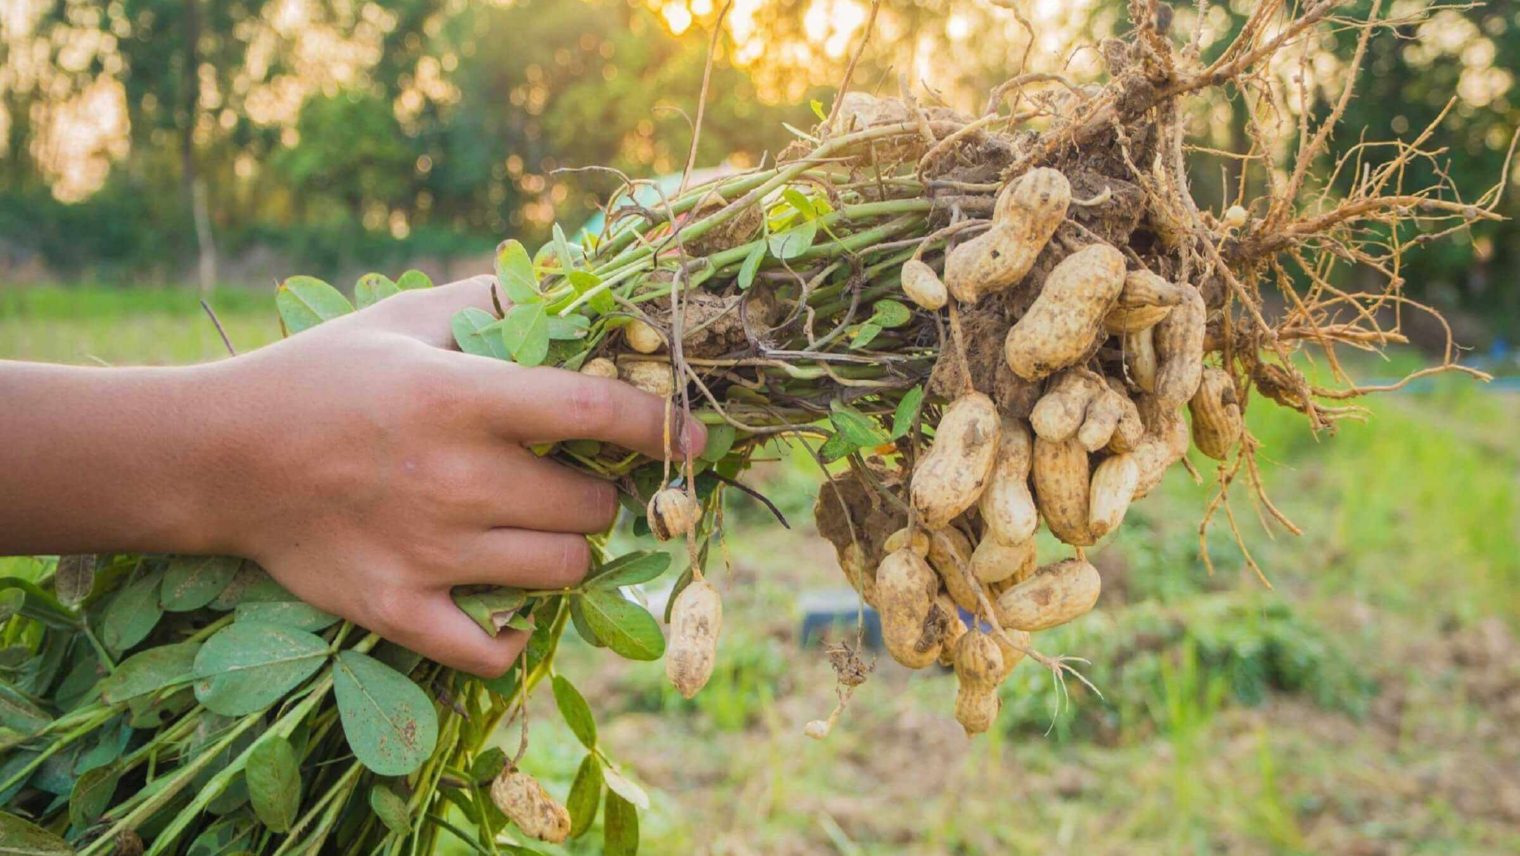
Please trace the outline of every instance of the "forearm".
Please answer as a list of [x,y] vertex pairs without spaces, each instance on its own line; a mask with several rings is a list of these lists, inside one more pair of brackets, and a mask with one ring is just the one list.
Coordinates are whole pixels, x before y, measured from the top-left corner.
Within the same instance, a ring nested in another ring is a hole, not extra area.
[[202,552],[216,547],[217,536],[208,523],[213,505],[210,444],[216,443],[214,390],[217,368],[84,368],[0,361],[0,554],[130,551]]

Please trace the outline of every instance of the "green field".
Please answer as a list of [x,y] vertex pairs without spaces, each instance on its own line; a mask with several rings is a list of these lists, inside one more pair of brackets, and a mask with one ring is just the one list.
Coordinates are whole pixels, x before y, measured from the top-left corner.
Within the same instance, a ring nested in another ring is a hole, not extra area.
[[[826,715],[834,702],[833,676],[820,650],[798,647],[799,590],[842,586],[830,548],[812,532],[809,511],[816,480],[783,452],[753,477],[794,523],[789,532],[743,497],[733,499],[732,568],[711,574],[725,594],[727,617],[718,674],[693,703],[666,687],[660,663],[630,663],[594,653],[570,634],[562,664],[599,710],[603,744],[649,788],[655,805],[644,821],[645,852],[735,854],[1230,853],[1520,853],[1520,441],[1515,435],[1520,399],[1453,377],[1422,391],[1378,398],[1371,421],[1314,437],[1298,416],[1257,401],[1250,413],[1272,497],[1305,531],[1301,537],[1264,529],[1243,483],[1231,503],[1244,539],[1272,582],[1268,591],[1249,569],[1222,520],[1208,540],[1216,571],[1209,577],[1198,557],[1198,518],[1213,489],[1210,461],[1194,459],[1205,481],[1196,485],[1178,468],[1161,491],[1133,509],[1121,533],[1094,553],[1105,579],[1105,597],[1094,615],[1035,640],[1046,653],[1084,656],[1102,698],[1076,687],[1060,712],[1049,676],[1026,662],[1006,687],[998,731],[968,742],[951,716],[955,682],[947,673],[909,673],[882,657],[830,739],[818,744],[801,735],[804,722]],[[0,293],[0,357],[83,363],[176,363],[222,356],[221,342],[189,292],[32,289]],[[563,798],[579,758],[577,744],[546,706],[535,722],[527,766]],[[236,346],[247,350],[279,336],[267,295],[236,292],[211,298]]]

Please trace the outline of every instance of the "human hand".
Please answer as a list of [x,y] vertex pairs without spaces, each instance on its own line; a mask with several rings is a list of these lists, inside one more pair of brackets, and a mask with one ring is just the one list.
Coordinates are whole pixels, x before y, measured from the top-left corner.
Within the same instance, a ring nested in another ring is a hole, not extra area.
[[[209,384],[217,417],[198,467],[212,478],[201,551],[251,557],[300,598],[453,668],[491,677],[506,671],[526,643],[526,633],[508,630],[493,639],[453,605],[449,590],[456,585],[487,584],[543,589],[572,586],[584,577],[590,558],[584,534],[607,529],[617,509],[613,484],[536,457],[525,445],[570,438],[603,440],[657,457],[665,455],[665,402],[623,383],[552,368],[527,368],[451,350],[450,318],[464,306],[491,307],[491,278],[482,277],[428,290],[408,291],[260,350],[217,364]],[[672,452],[700,451],[706,435],[694,422]]]

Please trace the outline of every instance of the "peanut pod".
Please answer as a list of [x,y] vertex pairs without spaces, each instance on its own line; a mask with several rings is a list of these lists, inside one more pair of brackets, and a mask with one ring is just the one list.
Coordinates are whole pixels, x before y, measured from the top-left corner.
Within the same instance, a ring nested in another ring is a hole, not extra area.
[[1108,446],[1109,451],[1119,453],[1133,451],[1144,435],[1144,424],[1140,416],[1137,406],[1127,393],[1122,382],[1115,378],[1107,378],[1110,388],[1120,396],[1122,413]]
[[1005,544],[992,537],[983,538],[976,546],[971,556],[971,568],[974,578],[988,585],[1023,575],[1027,576],[1034,568],[1036,563],[1036,542],[1032,536],[1014,545]]
[[901,285],[906,296],[915,304],[931,311],[943,308],[948,301],[948,294],[945,286],[931,267],[919,259],[911,259],[903,264],[900,275]]
[[1151,327],[1131,333],[1124,334],[1121,339],[1126,369],[1130,378],[1139,389],[1152,394],[1156,388],[1158,368],[1158,359],[1154,344],[1155,327]]
[[1109,445],[1125,412],[1126,397],[1105,385],[1101,394],[1097,396],[1087,410],[1084,421],[1077,433],[1077,441],[1089,452],[1095,452]]
[[1019,544],[1031,538],[1038,526],[1038,516],[1028,482],[1032,463],[1033,449],[1029,430],[1020,419],[1004,419],[1001,426],[998,450],[993,470],[978,502],[978,508],[985,528],[986,540],[994,540],[1006,544]]
[[1026,380],[1039,380],[1082,359],[1092,348],[1102,331],[1102,319],[1112,305],[1123,283],[1124,256],[1108,244],[1094,244],[1072,254],[1059,263],[1047,276],[1040,294],[1022,317],[1011,328],[1005,341],[1005,357],[1014,374]]
[[942,528],[977,501],[990,474],[999,444],[1000,417],[993,401],[986,395],[973,392],[960,397],[946,409],[937,428],[932,448],[919,462],[913,474],[910,493],[921,524],[930,530]]
[[1210,367],[1204,370],[1198,390],[1189,402],[1188,406],[1192,419],[1192,435],[1194,443],[1202,453],[1217,460],[1224,460],[1240,440],[1243,430],[1243,419],[1234,382],[1228,372],[1220,368]]
[[705,685],[711,676],[716,660],[717,647],[723,620],[721,596],[715,587],[705,579],[693,581],[680,592],[672,607],[669,644],[665,656],[667,677],[684,697],[690,699]]
[[1031,632],[1046,629],[1064,624],[1090,611],[1096,602],[1101,590],[1101,581],[1096,568],[1084,560],[1069,559],[1041,567],[1028,579],[1002,593],[996,602],[997,618],[1002,626]]
[[1034,444],[1033,480],[1035,498],[1040,512],[1052,534],[1065,543],[1078,546],[1091,545],[1095,540],[1088,530],[1090,472],[1088,453],[1075,438],[1053,443],[1037,437]]
[[1029,422],[1035,434],[1047,440],[1059,441],[1070,438],[1082,425],[1089,407],[1103,392],[1104,386],[1095,374],[1085,369],[1073,368],[1064,371],[1054,377],[1030,413]]
[[1134,496],[1139,476],[1138,465],[1131,454],[1119,454],[1106,459],[1095,468],[1090,483],[1090,506],[1088,524],[1090,533],[1096,538],[1101,538],[1119,526]]
[[1008,288],[1024,278],[1064,218],[1071,197],[1070,184],[1059,171],[1038,167],[1006,186],[996,201],[992,228],[981,235],[958,245],[946,255],[944,283],[950,294],[962,303],[973,304],[985,295]]
[[937,634],[932,640],[926,630],[939,586],[939,578],[925,560],[909,549],[899,549],[885,556],[877,570],[877,597],[885,646],[892,657],[905,666],[916,669],[928,666],[938,657],[941,645]]
[[997,688],[1002,675],[1006,674],[1002,650],[990,635],[979,629],[974,629],[961,636],[955,648],[954,665],[958,688],[954,714],[968,735],[982,733],[990,729],[999,711],[1000,705]]
[[945,590],[956,605],[973,614],[979,611],[979,602],[976,591],[966,580],[965,570],[970,568],[973,552],[969,539],[959,530],[953,527],[948,527],[931,532],[928,554],[928,562],[941,578]]
[[1155,394],[1161,402],[1171,407],[1179,407],[1188,402],[1196,392],[1202,376],[1202,362],[1206,325],[1206,306],[1200,292],[1190,284],[1181,284],[1185,298],[1172,312],[1155,327],[1155,347],[1158,364],[1155,386]]
[[571,827],[571,818],[566,808],[553,799],[536,779],[518,770],[506,769],[493,781],[490,792],[493,803],[523,834],[539,840],[554,843],[563,843],[568,837]]

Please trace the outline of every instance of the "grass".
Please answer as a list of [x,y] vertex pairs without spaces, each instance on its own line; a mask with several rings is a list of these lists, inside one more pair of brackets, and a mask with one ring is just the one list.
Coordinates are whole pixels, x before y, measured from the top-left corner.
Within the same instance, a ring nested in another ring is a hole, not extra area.
[[[809,509],[816,478],[789,458],[765,465],[749,477],[791,518],[788,532],[748,499],[730,501],[732,568],[712,574],[727,601],[720,669],[702,694],[688,702],[665,685],[662,664],[618,662],[568,636],[560,668],[586,692],[600,720],[602,744],[652,793],[655,808],[641,820],[646,853],[937,854],[1044,851],[1095,853],[1520,852],[1520,598],[1519,399],[1452,378],[1420,391],[1374,398],[1372,419],[1316,438],[1298,416],[1255,401],[1250,414],[1273,497],[1305,530],[1300,539],[1263,529],[1243,489],[1233,497],[1247,543],[1274,585],[1264,590],[1222,525],[1208,539],[1216,574],[1207,577],[1197,555],[1197,521],[1212,488],[1175,471],[1157,494],[1135,507],[1119,534],[1093,552],[1105,578],[1105,598],[1095,614],[1035,639],[1045,652],[1083,655],[1104,699],[1079,690],[1057,714],[1050,676],[1025,663],[1008,683],[997,731],[968,742],[952,719],[953,677],[933,670],[909,674],[883,658],[828,741],[808,741],[801,726],[833,707],[833,678],[820,650],[797,645],[799,590],[842,585],[830,549],[812,534]],[[218,358],[221,344],[189,292],[121,293],[92,288],[0,294],[0,358],[163,363]],[[540,697],[527,764],[561,798],[567,791],[581,750]],[[251,348],[278,335],[266,295],[236,293],[213,298],[239,348]],[[594,836],[552,853],[596,854]]]

